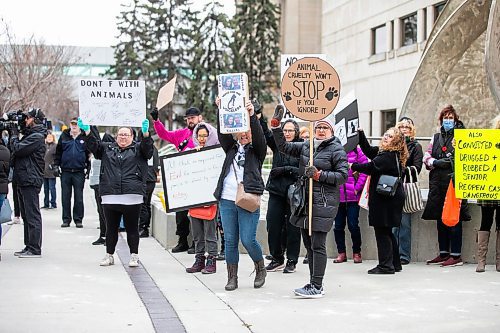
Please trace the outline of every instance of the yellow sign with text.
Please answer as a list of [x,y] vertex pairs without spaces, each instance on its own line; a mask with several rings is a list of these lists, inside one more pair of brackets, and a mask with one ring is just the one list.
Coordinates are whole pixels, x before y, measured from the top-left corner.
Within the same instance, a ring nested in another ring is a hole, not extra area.
[[456,129],[454,133],[455,140],[455,188],[457,198],[468,199],[493,200],[500,200],[500,129]]

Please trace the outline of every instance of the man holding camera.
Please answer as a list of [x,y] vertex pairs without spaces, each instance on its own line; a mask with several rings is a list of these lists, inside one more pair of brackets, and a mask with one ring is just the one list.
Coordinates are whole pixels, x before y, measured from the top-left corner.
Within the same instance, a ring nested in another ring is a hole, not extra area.
[[13,178],[17,183],[21,215],[24,221],[24,238],[25,248],[13,254],[21,258],[41,258],[42,230],[42,222],[39,203],[39,195],[43,182],[45,164],[44,159],[46,148],[45,143],[45,139],[47,132],[46,128],[43,124],[45,117],[40,109],[31,108],[27,113],[24,122],[20,124],[21,130],[23,137],[19,139],[19,133],[17,127],[10,128],[11,142],[10,142],[14,171]]

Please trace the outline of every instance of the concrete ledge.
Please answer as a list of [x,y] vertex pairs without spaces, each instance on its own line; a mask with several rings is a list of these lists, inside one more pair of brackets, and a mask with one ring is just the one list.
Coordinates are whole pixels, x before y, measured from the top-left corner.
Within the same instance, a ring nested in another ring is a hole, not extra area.
[[[425,221],[421,219],[421,211],[414,214],[412,221],[412,261],[421,262],[435,257],[438,252],[436,221]],[[158,198],[153,195],[152,210],[152,235],[165,249],[170,249],[176,245],[178,239],[175,234],[176,228],[175,217],[174,213],[165,213]],[[476,262],[475,256],[476,246],[476,233],[480,224],[480,208],[474,204],[469,204],[470,211],[472,216],[472,221],[465,222],[463,226],[463,238],[462,257],[465,262]],[[375,238],[373,228],[368,226],[367,210],[360,209],[360,225],[362,237],[362,254],[364,259],[377,259],[377,254]],[[267,207],[267,198],[264,196],[260,224],[259,222],[257,233],[257,238],[265,254],[269,253],[266,228],[265,211]],[[327,252],[329,257],[333,257],[337,255],[336,245],[334,240],[333,231],[330,231],[327,237]],[[496,234],[492,232],[487,260],[488,264],[494,263],[495,257],[494,245]],[[346,227],[346,246],[348,250],[348,257],[352,258],[352,245],[349,232]],[[305,256],[305,249],[301,245],[301,256]],[[240,253],[246,253],[245,249],[240,244]]]

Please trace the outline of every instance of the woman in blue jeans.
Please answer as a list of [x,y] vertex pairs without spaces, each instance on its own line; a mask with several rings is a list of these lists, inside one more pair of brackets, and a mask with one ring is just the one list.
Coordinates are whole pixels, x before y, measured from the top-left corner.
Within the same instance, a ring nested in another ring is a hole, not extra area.
[[[8,148],[4,144],[3,140],[0,140],[0,211],[4,201],[7,196],[8,192],[8,181],[10,158],[10,152]],[[0,245],[1,243],[2,231],[2,227],[0,223]],[[1,261],[1,255],[0,258]]]
[[[237,133],[234,138],[232,134],[222,134],[220,128],[220,121],[218,121],[218,131],[219,141],[226,154],[223,166],[214,195],[219,202],[219,207],[225,238],[225,251],[228,274],[228,281],[225,287],[227,291],[235,290],[238,286],[238,279],[237,275],[239,258],[238,245],[240,240],[254,262],[256,273],[254,283],[254,288],[261,288],[265,282],[266,272],[260,244],[256,241],[256,232],[261,209],[251,212],[239,207],[235,203],[238,185],[241,181],[244,186],[245,192],[261,195],[264,190],[264,184],[261,173],[262,165],[266,155],[267,146],[262,128],[255,114],[253,104],[249,101],[245,104],[250,120],[250,131]],[[217,97],[216,103],[220,106],[220,99]]]

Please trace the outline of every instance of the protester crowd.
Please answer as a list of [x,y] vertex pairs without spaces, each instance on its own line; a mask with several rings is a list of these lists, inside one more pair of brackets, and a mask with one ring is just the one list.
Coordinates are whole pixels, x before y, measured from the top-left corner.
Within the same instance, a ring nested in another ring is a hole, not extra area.
[[[327,234],[332,228],[338,254],[332,263],[338,264],[347,262],[350,255],[346,248],[346,225],[352,241],[352,259],[355,264],[362,262],[362,234],[359,226],[360,202],[363,192],[368,194],[368,223],[374,230],[379,263],[367,274],[395,274],[411,261],[411,225],[417,211],[422,210],[422,219],[436,221],[439,254],[426,262],[446,267],[462,265],[462,223],[471,219],[466,199],[462,201],[459,222],[450,227],[441,219],[448,186],[454,175],[455,129],[465,127],[452,105],[445,106],[438,115],[439,128],[425,151],[416,139],[416,126],[411,118],[405,117],[384,133],[378,145],[371,145],[362,128],[358,128],[359,146],[347,153],[335,133],[334,123],[328,118],[314,122],[312,134],[293,120],[283,120],[283,108],[278,104],[271,120],[267,122],[258,101],[246,102],[245,108],[249,121],[249,131],[230,134],[223,133],[220,121],[214,127],[205,121],[199,109],[191,106],[185,113],[186,128],[168,131],[160,120],[157,108],[150,112],[154,130],[160,139],[174,145],[178,151],[203,150],[219,144],[226,155],[214,194],[216,204],[196,207],[176,213],[178,243],[171,252],[191,251],[194,255],[194,264],[186,269],[187,273],[213,274],[217,272],[216,260],[225,260],[227,269],[226,291],[238,289],[239,242],[246,249],[255,267],[254,288],[261,288],[265,283],[268,272],[294,273],[298,268],[301,238],[307,253],[304,263],[308,265],[310,281],[294,290],[295,295],[305,298],[321,298],[324,294],[323,281],[327,264]],[[99,219],[99,237],[92,245],[105,245],[105,254],[100,266],[113,265],[120,224],[124,225],[130,252],[129,267],[139,267],[139,239],[150,236],[151,200],[159,171],[159,155],[153,141],[150,120],[144,119],[139,132],[129,127],[119,127],[115,135],[106,132],[102,138],[96,126],[91,126],[74,117],[58,139],[43,126],[44,113],[39,109],[31,109],[26,113],[20,136],[17,128],[9,129],[9,140],[0,141],[0,208],[6,198],[11,181],[15,208],[11,224],[24,223],[24,248],[14,254],[21,258],[40,258],[42,254],[42,218],[40,209],[57,209],[56,179],[60,177],[62,229],[74,223],[76,228],[82,228],[84,221],[83,191],[86,178],[94,192]],[[496,270],[500,272],[500,201],[478,201],[481,208],[481,225],[477,235],[477,272],[484,272],[492,224],[496,221]],[[429,171],[429,195],[425,207],[408,208],[410,196],[406,186],[416,183],[423,166]],[[266,266],[261,245],[256,237],[260,214],[260,197],[265,191],[269,192],[266,226],[270,261]],[[263,181],[262,170],[268,148],[273,152],[273,159],[267,183]],[[43,207],[38,203],[42,184],[44,188]],[[500,118],[496,117],[493,128],[500,129]],[[307,201],[312,188],[312,207]],[[187,237],[191,232],[193,242],[190,247]],[[309,156],[311,148],[313,152],[312,165]]]

